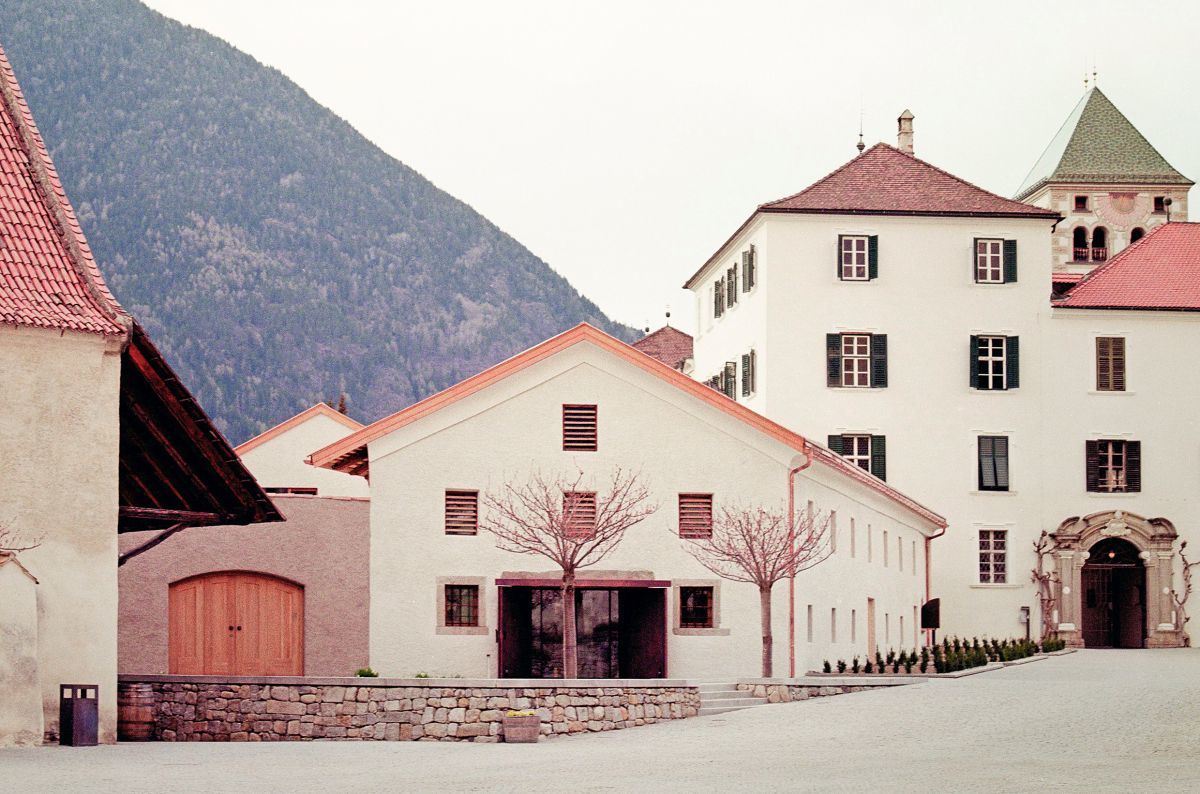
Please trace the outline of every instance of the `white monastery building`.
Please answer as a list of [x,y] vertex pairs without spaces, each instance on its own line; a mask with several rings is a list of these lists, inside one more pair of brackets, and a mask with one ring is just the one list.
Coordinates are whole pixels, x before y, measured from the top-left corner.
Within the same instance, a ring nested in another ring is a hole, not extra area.
[[[761,205],[687,282],[697,308],[693,374],[739,403],[827,444],[864,470],[943,511],[950,526],[932,558],[932,596],[941,598],[941,627],[951,633],[1002,637],[1056,631],[1073,644],[1134,647],[1178,645],[1187,641],[1178,599],[1186,599],[1179,550],[1200,522],[1200,426],[1193,404],[1200,377],[1185,355],[1200,341],[1200,227],[1185,223],[1189,180],[1177,173],[1098,89],[1087,93],[1013,200],[984,191],[913,156],[912,113],[901,115],[898,147],[878,144],[794,196]],[[1039,562],[1033,546],[1044,530],[1051,533],[1042,566],[1051,576],[1044,608],[1031,574]]]
[[828,659],[862,654],[868,646],[909,649],[919,644],[918,613],[926,598],[928,549],[945,524],[941,517],[830,451],[588,325],[581,325],[312,454],[313,464],[368,476],[371,484],[370,663],[383,676],[552,677],[562,676],[561,572],[543,557],[518,555],[499,549],[493,537],[479,529],[489,508],[486,496],[537,475],[580,479],[574,499],[593,499],[617,468],[636,473],[659,510],[629,531],[621,544],[597,566],[580,570],[578,601],[579,677],[588,678],[720,677],[756,672],[762,650],[758,589],[750,584],[720,580],[691,556],[676,532],[689,519],[712,528],[713,512],[729,506],[783,510],[786,506],[831,516],[831,556],[795,579],[794,633],[789,637],[789,592],[786,580],[773,589],[774,670],[790,670],[789,645],[795,648],[795,669],[802,673]]

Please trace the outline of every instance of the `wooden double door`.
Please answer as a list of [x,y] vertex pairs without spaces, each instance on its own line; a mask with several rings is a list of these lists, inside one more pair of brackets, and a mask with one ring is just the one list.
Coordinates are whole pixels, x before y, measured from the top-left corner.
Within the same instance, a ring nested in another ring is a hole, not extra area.
[[240,572],[217,572],[197,576],[172,584],[169,593],[169,673],[185,675],[229,675],[262,676],[303,675],[304,619],[303,587],[288,581],[263,574]]

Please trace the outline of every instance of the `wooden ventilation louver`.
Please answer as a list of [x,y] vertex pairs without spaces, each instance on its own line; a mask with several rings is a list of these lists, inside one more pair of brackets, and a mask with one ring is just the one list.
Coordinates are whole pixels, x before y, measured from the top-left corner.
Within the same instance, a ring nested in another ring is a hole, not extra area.
[[1125,337],[1096,337],[1096,355],[1097,391],[1125,391]]
[[597,405],[579,405],[563,405],[563,451],[596,451],[598,447],[597,418]]
[[708,538],[712,536],[713,516],[713,494],[684,493],[679,495],[679,536],[685,538]]
[[590,538],[595,534],[597,515],[597,496],[595,492],[565,492],[563,499],[563,516],[564,536],[570,538]]
[[478,492],[466,490],[446,490],[445,495],[445,533],[453,535],[476,535],[478,530]]

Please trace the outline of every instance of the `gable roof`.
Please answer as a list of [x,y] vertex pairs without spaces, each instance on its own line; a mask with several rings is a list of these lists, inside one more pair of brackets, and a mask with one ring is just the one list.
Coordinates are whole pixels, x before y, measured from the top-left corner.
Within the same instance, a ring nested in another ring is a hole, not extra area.
[[1017,199],[1026,198],[1047,183],[1058,182],[1093,184],[1109,184],[1142,183],[1190,185],[1194,183],[1173,168],[1100,89],[1093,87],[1085,93],[1022,183],[1016,194]]
[[677,370],[687,359],[693,358],[693,336],[668,325],[655,331],[632,343],[632,347],[652,357]]
[[839,455],[764,417],[652,357],[586,323],[581,324],[438,393],[361,429],[357,432],[314,453],[307,460],[309,464],[369,477],[368,444],[425,417],[577,344],[587,342],[673,385],[697,399],[741,421],[761,433],[871,488],[924,520],[943,528],[947,526],[945,519]]
[[364,425],[334,409],[323,402],[315,405],[235,447],[233,451],[240,456],[304,423],[317,416],[325,416],[343,425],[352,431],[360,430]]
[[109,336],[127,336],[131,320],[109,291],[98,268],[4,52],[0,48],[0,238],[5,242],[0,248],[0,323],[94,333]]
[[992,193],[887,144],[877,143],[866,151],[798,193],[761,205],[684,285],[686,289],[692,288],[700,277],[734,239],[761,213],[845,214],[950,217],[1039,218],[1056,222],[1062,218],[1056,211],[1027,204]]
[[1061,299],[1052,302],[1053,306],[1063,308],[1200,311],[1200,223],[1173,222],[1156,227],[1144,237],[1089,273]]

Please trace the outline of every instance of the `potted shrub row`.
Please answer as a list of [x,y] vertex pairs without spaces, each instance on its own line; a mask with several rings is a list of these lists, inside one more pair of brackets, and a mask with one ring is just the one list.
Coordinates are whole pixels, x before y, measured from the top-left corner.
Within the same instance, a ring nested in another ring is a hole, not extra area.
[[[1030,657],[1040,653],[1051,653],[1065,648],[1065,641],[1056,637],[1047,638],[1041,642],[1023,639],[1007,639],[1003,640],[974,638],[970,640],[956,638],[945,638],[941,643],[921,648],[920,651],[889,650],[886,657],[879,651],[864,660],[855,655],[849,663],[840,659],[836,661],[837,674],[892,675],[920,673],[949,673],[984,666],[990,663],[1009,662]],[[821,670],[827,674],[833,673],[835,664],[826,660]]]

